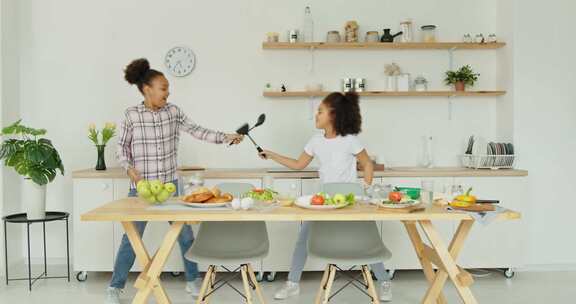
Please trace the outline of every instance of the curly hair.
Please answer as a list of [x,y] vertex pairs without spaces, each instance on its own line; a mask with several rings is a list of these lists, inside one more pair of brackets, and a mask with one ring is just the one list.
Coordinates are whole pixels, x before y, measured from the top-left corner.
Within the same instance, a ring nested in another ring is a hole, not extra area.
[[150,85],[151,81],[155,78],[159,76],[163,76],[163,73],[153,69],[151,69],[148,60],[144,58],[140,58],[132,61],[124,70],[125,75],[124,77],[127,82],[131,84],[137,85],[139,91],[143,93],[143,85]]
[[339,92],[333,92],[324,98],[322,102],[324,104],[329,108],[332,119],[333,126],[337,134],[341,136],[352,135],[358,135],[361,131],[362,119],[359,104],[359,97],[357,93],[349,92],[343,94]]

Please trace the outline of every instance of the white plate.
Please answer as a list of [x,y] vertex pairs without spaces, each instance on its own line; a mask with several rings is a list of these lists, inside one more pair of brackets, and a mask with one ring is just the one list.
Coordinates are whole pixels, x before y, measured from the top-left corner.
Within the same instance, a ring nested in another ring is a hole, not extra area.
[[415,205],[420,204],[420,201],[416,201],[412,200],[413,201],[410,201],[402,203],[390,203],[390,201],[384,201],[378,205],[384,208],[396,209],[400,209],[410,207]]
[[304,208],[308,209],[325,210],[337,209],[342,208],[348,206],[348,204],[347,203],[338,205],[311,205],[311,199],[313,195],[306,195],[308,196],[303,196],[298,198],[295,202],[295,205]]
[[225,202],[226,203],[191,203],[183,201],[179,201],[184,205],[189,207],[200,208],[211,208],[224,207],[228,206],[229,203]]

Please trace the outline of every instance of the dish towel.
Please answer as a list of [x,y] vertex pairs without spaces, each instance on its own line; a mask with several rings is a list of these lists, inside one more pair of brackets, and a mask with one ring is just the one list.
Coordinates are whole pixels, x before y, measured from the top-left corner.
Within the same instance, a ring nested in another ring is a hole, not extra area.
[[481,212],[472,212],[453,209],[453,208],[449,206],[448,205],[447,210],[454,212],[465,213],[471,216],[475,219],[476,222],[478,222],[484,226],[486,226],[492,222],[499,214],[503,213],[508,210],[507,209],[497,206],[495,207],[495,211]]

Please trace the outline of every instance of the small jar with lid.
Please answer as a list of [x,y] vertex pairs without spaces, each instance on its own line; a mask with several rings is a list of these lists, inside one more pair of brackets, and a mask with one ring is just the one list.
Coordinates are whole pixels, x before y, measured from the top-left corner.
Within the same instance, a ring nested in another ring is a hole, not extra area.
[[436,35],[436,29],[437,29],[436,25],[423,25],[425,26],[421,26],[421,32],[422,42],[431,43],[436,42],[437,40]]
[[428,81],[423,76],[419,76],[415,78],[413,84],[413,89],[418,92],[423,92],[428,90]]
[[337,43],[341,42],[341,37],[339,32],[337,31],[329,31],[327,34],[326,42],[329,43]]

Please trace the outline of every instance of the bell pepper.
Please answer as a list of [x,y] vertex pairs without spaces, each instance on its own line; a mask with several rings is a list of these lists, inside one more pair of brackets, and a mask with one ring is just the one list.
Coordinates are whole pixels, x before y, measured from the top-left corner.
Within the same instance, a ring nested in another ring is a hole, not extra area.
[[455,198],[451,204],[452,206],[459,207],[467,207],[472,205],[476,203],[476,197],[470,194],[473,188],[469,188],[465,194],[464,195],[460,195]]

